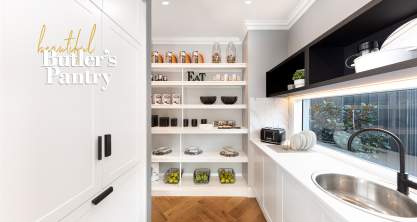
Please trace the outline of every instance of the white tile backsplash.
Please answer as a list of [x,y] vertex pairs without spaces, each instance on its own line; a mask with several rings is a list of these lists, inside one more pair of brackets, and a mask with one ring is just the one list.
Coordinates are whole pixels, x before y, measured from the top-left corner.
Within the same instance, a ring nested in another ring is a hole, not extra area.
[[259,138],[260,129],[264,127],[276,127],[283,128],[288,130],[288,98],[249,98],[250,120],[250,136],[252,137]]

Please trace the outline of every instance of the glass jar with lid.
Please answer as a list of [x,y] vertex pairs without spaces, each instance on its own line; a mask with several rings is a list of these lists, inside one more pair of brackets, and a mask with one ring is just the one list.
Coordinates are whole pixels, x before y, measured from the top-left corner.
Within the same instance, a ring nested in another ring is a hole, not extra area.
[[221,61],[221,47],[219,43],[217,42],[215,42],[212,47],[212,63],[220,63]]
[[236,48],[233,42],[229,42],[227,46],[226,57],[227,55],[227,63],[235,63],[236,61]]

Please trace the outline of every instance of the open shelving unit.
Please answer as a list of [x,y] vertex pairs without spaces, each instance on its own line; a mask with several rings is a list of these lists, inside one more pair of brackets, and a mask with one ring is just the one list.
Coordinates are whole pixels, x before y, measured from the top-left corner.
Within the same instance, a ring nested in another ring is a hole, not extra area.
[[[152,73],[169,75],[169,81],[151,81],[152,93],[173,93],[181,95],[181,104],[173,105],[151,105],[152,113],[161,116],[174,117],[178,119],[178,127],[152,127],[153,146],[169,146],[173,148],[173,153],[161,156],[152,155],[153,166],[159,168],[160,180],[152,182],[152,195],[157,196],[182,196],[186,195],[195,196],[201,195],[208,196],[251,196],[251,190],[247,183],[247,165],[248,161],[246,144],[248,129],[245,123],[247,112],[247,100],[245,91],[247,83],[244,73],[246,63],[220,64],[205,63],[201,64],[152,64]],[[201,119],[205,118],[210,123],[215,120],[235,120],[240,127],[235,129],[221,129],[213,128],[191,127],[191,118]],[[163,183],[163,175],[166,169],[176,167],[185,171],[178,185]],[[211,168],[210,184],[193,184],[192,172],[196,168]],[[217,168],[234,168],[236,173],[236,182],[232,184],[220,184],[217,173]],[[240,81],[212,81],[214,74],[234,73],[240,76]],[[189,71],[208,73],[206,81],[186,81],[186,74]],[[236,157],[224,157],[219,154],[222,146],[230,145],[241,153]],[[203,149],[203,153],[195,156],[186,155],[182,152],[189,146],[197,146]],[[238,96],[237,104],[225,105],[220,102],[220,97],[223,93],[227,96]],[[217,103],[210,105],[202,104],[199,100],[199,96],[217,95]],[[184,118],[189,119],[189,126],[185,128],[182,124]]]
[[[393,31],[405,23],[417,17],[417,1],[401,0],[389,1],[391,0],[374,0],[369,3],[352,15],[337,25],[272,69],[266,73],[267,96],[285,96],[299,91],[341,82],[362,78],[383,73],[415,67],[417,63],[417,59],[397,63],[366,71],[355,73],[355,70],[345,67],[345,61],[347,57],[357,52],[357,47],[360,43],[368,41],[378,41],[380,46]],[[292,83],[292,76],[295,70],[305,68],[305,87],[288,90],[287,85]]]

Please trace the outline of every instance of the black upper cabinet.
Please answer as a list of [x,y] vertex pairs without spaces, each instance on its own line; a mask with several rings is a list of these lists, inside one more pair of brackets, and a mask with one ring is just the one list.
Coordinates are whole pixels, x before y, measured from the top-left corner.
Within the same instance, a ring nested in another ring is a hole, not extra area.
[[[380,46],[391,33],[397,28],[408,21],[417,17],[417,0],[377,0],[371,2],[315,40],[307,46],[277,66],[267,73],[267,96],[285,95],[292,92],[301,90],[349,80],[396,70],[416,66],[416,62],[404,62],[397,64],[390,65],[361,73],[355,73],[355,69],[350,69],[345,66],[345,61],[347,57],[356,53],[359,44],[363,42],[377,40]],[[306,88],[287,91],[287,85],[292,83],[291,77],[295,70],[302,68],[306,68]],[[304,61],[299,60],[304,57]]]
[[305,55],[306,55],[305,51],[299,51],[284,61],[282,63],[266,73],[266,87],[268,96],[274,96],[276,92],[286,91],[288,87],[286,86],[293,83],[292,77],[293,73],[297,70],[305,68],[305,60],[306,62]]

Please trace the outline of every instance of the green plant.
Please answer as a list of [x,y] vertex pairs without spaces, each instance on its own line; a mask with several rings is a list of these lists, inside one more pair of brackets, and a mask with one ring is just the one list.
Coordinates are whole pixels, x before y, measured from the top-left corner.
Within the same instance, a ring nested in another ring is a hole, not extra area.
[[311,129],[318,135],[320,140],[324,142],[330,143],[334,143],[333,137],[334,131],[343,129],[342,113],[342,109],[335,102],[324,99],[319,103],[311,105],[311,114],[310,112],[311,117],[310,119]]
[[[343,112],[344,126],[346,131],[352,131],[356,129],[359,129],[372,127],[376,125],[377,123],[378,111],[378,107],[377,105],[362,103],[359,105],[345,105],[343,108]],[[353,118],[355,119],[353,122]]]
[[301,70],[295,70],[297,71],[293,74],[293,78],[291,79],[295,80],[304,79],[304,69],[299,69]]
[[[352,133],[358,129],[373,127],[377,125],[378,115],[378,106],[371,104],[362,103],[359,105],[345,105],[343,108],[343,114],[344,130],[348,132]],[[359,136],[362,146],[358,147],[355,151],[367,153],[375,153],[380,152],[381,149],[390,149],[389,138],[385,134],[377,133],[364,133]]]

